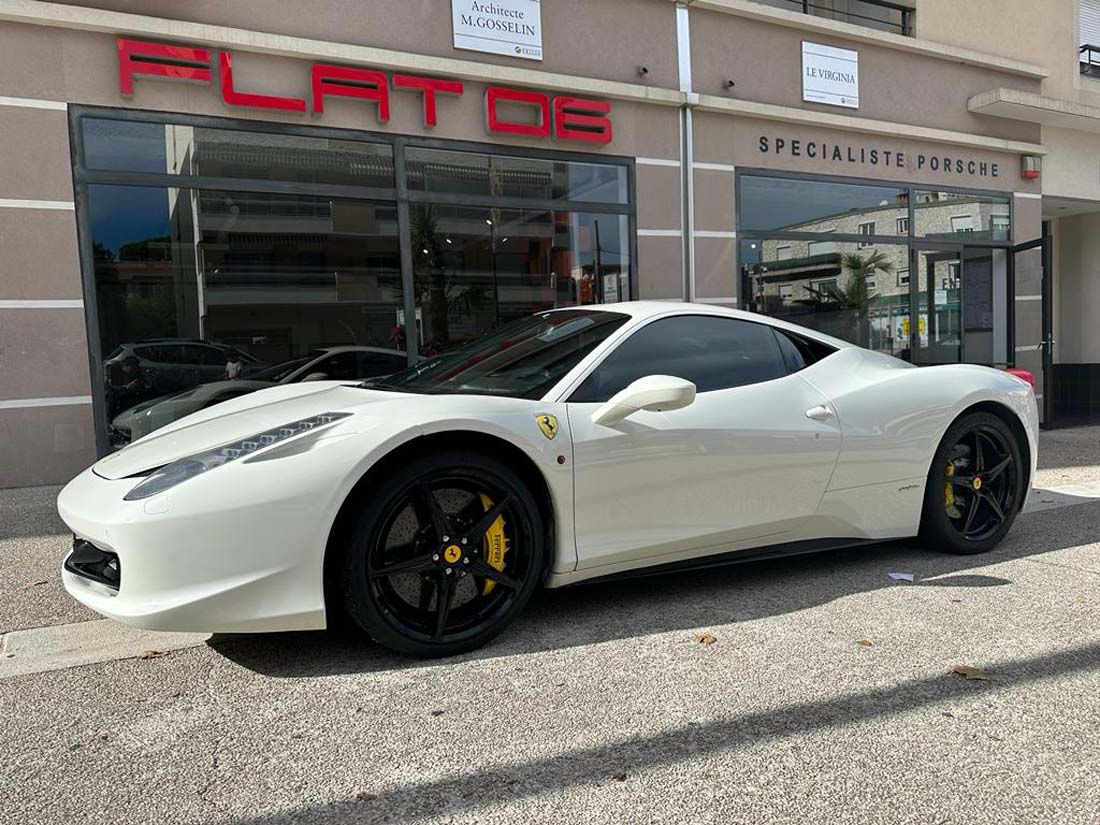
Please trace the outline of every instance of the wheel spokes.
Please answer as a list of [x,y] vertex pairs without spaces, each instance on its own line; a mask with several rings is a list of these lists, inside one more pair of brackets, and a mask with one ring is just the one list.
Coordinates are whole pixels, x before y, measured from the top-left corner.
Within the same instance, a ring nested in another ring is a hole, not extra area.
[[974,467],[976,473],[981,473],[985,466],[984,458],[984,454],[982,446],[982,437],[979,431],[975,430],[974,435],[975,462]]
[[1012,462],[1011,456],[1009,456],[1000,461],[986,472],[986,480],[991,481],[995,480]]
[[991,494],[983,494],[982,497],[994,512],[999,522],[1004,521],[1005,515],[1000,505],[997,501],[995,496]]
[[964,536],[970,533],[974,521],[980,506],[981,498],[975,493],[971,498],[970,504],[967,511],[966,518],[963,529]]
[[476,541],[480,541],[481,538],[503,513],[512,500],[511,494],[507,493],[488,510],[484,514],[466,533],[467,536]]
[[369,572],[370,578],[378,578],[394,576],[405,573],[421,572],[435,567],[435,561],[432,553],[425,553],[409,558],[372,568]]
[[435,585],[430,579],[422,577],[420,584],[420,589],[418,597],[418,609],[424,612],[428,611],[431,603],[431,599],[436,589]]
[[449,518],[440,505],[435,495],[427,485],[423,484],[414,488],[411,497],[415,508],[418,512],[418,518],[426,514],[436,534],[436,539],[442,541],[453,534]]
[[519,583],[509,576],[491,565],[481,557],[472,555],[469,567],[471,573],[482,578],[491,580],[505,587],[515,590],[519,589]]
[[453,603],[456,587],[455,577],[450,575],[441,575],[438,579],[436,590],[437,597],[436,618],[435,628],[432,636],[433,640],[441,640],[444,634],[451,607]]

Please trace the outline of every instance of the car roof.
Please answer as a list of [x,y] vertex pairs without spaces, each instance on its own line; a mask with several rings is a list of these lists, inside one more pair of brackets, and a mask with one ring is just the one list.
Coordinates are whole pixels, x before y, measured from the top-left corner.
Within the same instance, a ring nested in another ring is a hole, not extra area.
[[633,319],[640,321],[661,316],[680,315],[705,315],[734,318],[755,323],[762,323],[819,341],[838,349],[856,347],[851,343],[796,324],[749,311],[708,304],[693,303],[676,300],[663,301],[641,300],[606,304],[565,307],[561,311],[579,310],[615,312],[628,315]]

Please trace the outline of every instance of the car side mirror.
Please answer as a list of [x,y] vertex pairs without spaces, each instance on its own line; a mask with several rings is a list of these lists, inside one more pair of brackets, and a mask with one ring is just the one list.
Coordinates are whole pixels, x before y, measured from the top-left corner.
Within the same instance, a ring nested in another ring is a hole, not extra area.
[[696,386],[691,382],[677,377],[664,375],[651,375],[636,380],[599,407],[592,415],[591,419],[593,423],[605,426],[612,426],[639,410],[656,411],[669,411],[683,408],[693,403],[696,395]]
[[306,375],[302,380],[303,382],[316,381],[326,380],[328,377],[327,373],[323,372],[313,372]]

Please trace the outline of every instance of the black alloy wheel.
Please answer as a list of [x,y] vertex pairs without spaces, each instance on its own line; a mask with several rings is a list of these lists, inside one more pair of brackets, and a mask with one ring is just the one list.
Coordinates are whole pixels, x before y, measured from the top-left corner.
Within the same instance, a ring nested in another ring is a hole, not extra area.
[[501,462],[479,454],[460,452],[423,457],[400,470],[373,490],[347,549],[344,583],[346,608],[359,626],[384,645],[399,652],[424,657],[452,655],[482,645],[505,628],[539,585],[543,568],[543,531],[539,508],[524,481]]
[[1015,435],[1002,419],[989,413],[975,413],[963,417],[949,428],[938,450],[929,474],[922,523],[922,533],[936,545],[955,553],[976,553],[991,549],[1004,537],[1012,523],[1023,500],[1025,475],[1021,447]]

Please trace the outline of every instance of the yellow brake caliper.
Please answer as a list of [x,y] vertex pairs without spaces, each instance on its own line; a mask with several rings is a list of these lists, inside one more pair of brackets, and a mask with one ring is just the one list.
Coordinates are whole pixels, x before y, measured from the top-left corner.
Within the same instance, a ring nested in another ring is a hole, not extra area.
[[947,480],[944,486],[945,508],[949,517],[953,518],[957,518],[961,515],[956,506],[956,499],[954,493],[954,486],[951,480],[955,476],[956,469],[953,463],[948,463],[945,473]]
[[[510,543],[505,534],[505,523],[502,515],[487,529],[485,536],[485,558],[488,564],[499,571],[503,570],[505,562],[505,555],[510,548]],[[489,595],[497,583],[491,580],[486,580],[483,586],[483,595]],[[493,502],[486,494],[480,494],[480,498],[486,512],[492,507]]]

